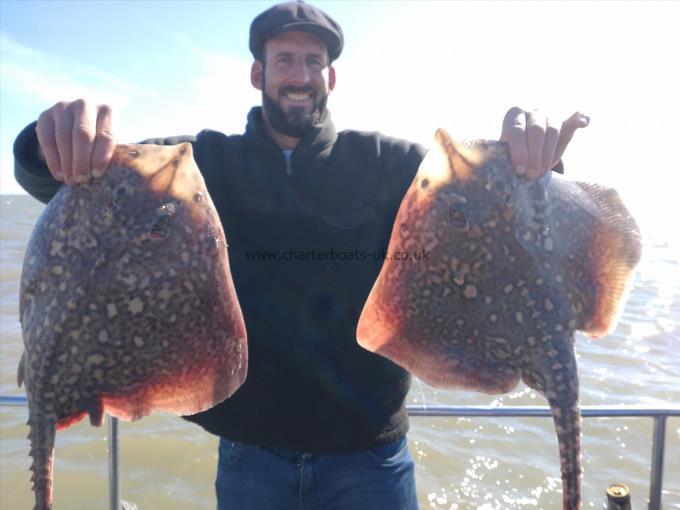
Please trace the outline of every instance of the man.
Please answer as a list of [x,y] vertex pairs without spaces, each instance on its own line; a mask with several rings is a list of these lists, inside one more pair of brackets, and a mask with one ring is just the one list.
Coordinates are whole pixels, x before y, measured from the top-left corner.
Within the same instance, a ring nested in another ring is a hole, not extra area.
[[[336,133],[325,104],[336,83],[332,63],[343,51],[343,35],[340,26],[321,10],[304,3],[284,3],[266,10],[252,22],[249,45],[255,59],[251,71],[251,84],[262,92],[262,106],[251,109],[245,134],[228,136],[208,129],[191,138],[181,137],[147,142],[173,144],[189,140],[230,242],[230,265],[249,337],[249,377],[232,398],[208,411],[187,417],[221,438],[216,489],[219,510],[257,510],[264,509],[411,510],[417,508],[413,465],[405,438],[408,427],[404,401],[411,382],[407,373],[387,360],[359,348],[354,337],[360,311],[380,268],[398,206],[426,151],[421,146],[375,133],[348,131]],[[88,125],[88,103],[82,100],[57,103],[20,134],[15,144],[16,178],[32,196],[47,202],[62,183],[73,186],[101,177],[112,155],[114,144],[110,107],[98,106],[96,126]],[[518,173],[534,179],[556,165],[575,130],[588,124],[586,118],[576,113],[557,130],[537,115],[512,108],[504,120],[501,139],[508,142]]]

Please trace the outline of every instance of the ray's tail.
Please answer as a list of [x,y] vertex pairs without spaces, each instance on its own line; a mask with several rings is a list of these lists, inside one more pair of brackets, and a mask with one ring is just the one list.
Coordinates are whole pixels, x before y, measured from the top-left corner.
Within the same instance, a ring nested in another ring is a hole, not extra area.
[[550,405],[559,446],[563,493],[563,510],[581,510],[581,419],[579,401],[579,384],[575,357],[572,349],[569,354],[565,353],[561,358],[561,363],[552,363],[552,374],[546,385],[546,396]]
[[56,428],[55,421],[33,411],[33,404],[29,409],[29,418],[27,425],[31,428],[28,437],[31,445],[30,454],[32,458],[31,468],[33,487],[35,494],[35,503],[34,510],[52,510],[52,490],[54,451]]
[[559,399],[555,402],[550,401],[554,423],[556,429],[560,455],[562,483],[563,487],[563,510],[581,510],[581,499],[580,480],[582,471],[581,466],[581,438],[580,409],[577,399],[569,403]]
[[548,400],[552,414],[558,442],[560,459],[563,494],[563,510],[581,510],[581,419],[579,401],[579,386],[576,361],[573,349],[573,342],[568,338],[552,345],[545,358],[536,363],[544,365],[539,372],[531,371],[523,372],[522,376],[526,384],[543,394]]

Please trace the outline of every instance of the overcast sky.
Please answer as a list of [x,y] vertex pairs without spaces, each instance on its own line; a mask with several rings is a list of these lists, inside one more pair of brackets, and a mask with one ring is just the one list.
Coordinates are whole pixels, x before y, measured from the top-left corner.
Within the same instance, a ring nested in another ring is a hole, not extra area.
[[[316,2],[342,25],[347,40],[344,53],[337,62],[338,83],[328,103],[337,127],[379,131],[429,144],[435,128],[444,125],[455,138],[498,138],[503,113],[511,106],[542,109],[557,123],[578,109],[592,116],[591,127],[578,132],[564,158],[569,176],[616,185],[637,214],[656,227],[669,220],[669,210],[679,214],[680,165],[676,153],[680,115],[680,67],[679,2],[505,2],[499,3],[444,1],[341,1]],[[114,106],[114,132],[120,141],[129,142],[148,137],[192,133],[207,127],[227,132],[242,132],[249,107],[259,103],[259,94],[249,84],[248,28],[253,17],[274,3],[269,1],[134,1],[26,1],[0,0],[0,193],[20,192],[12,176],[12,141],[20,129],[57,101],[82,97]]]

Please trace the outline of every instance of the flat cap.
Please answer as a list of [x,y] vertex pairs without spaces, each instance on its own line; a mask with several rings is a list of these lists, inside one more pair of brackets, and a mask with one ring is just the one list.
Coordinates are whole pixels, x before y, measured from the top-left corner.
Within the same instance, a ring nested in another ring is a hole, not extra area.
[[277,4],[263,12],[254,19],[250,28],[249,48],[255,58],[260,59],[266,42],[270,37],[284,32],[297,30],[310,32],[320,37],[326,44],[330,61],[334,61],[340,56],[344,44],[343,33],[339,24],[324,12],[313,6],[300,1]]

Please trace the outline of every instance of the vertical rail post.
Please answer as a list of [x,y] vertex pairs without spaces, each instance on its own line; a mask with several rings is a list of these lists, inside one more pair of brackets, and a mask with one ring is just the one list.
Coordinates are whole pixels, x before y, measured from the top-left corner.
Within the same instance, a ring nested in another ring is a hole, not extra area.
[[663,415],[654,415],[654,422],[650,485],[649,510],[661,510],[662,485],[663,481],[664,457],[665,442],[666,420],[667,416]]
[[109,503],[110,510],[120,510],[121,506],[119,480],[119,458],[118,435],[118,419],[107,414],[108,444],[108,460],[109,482]]

